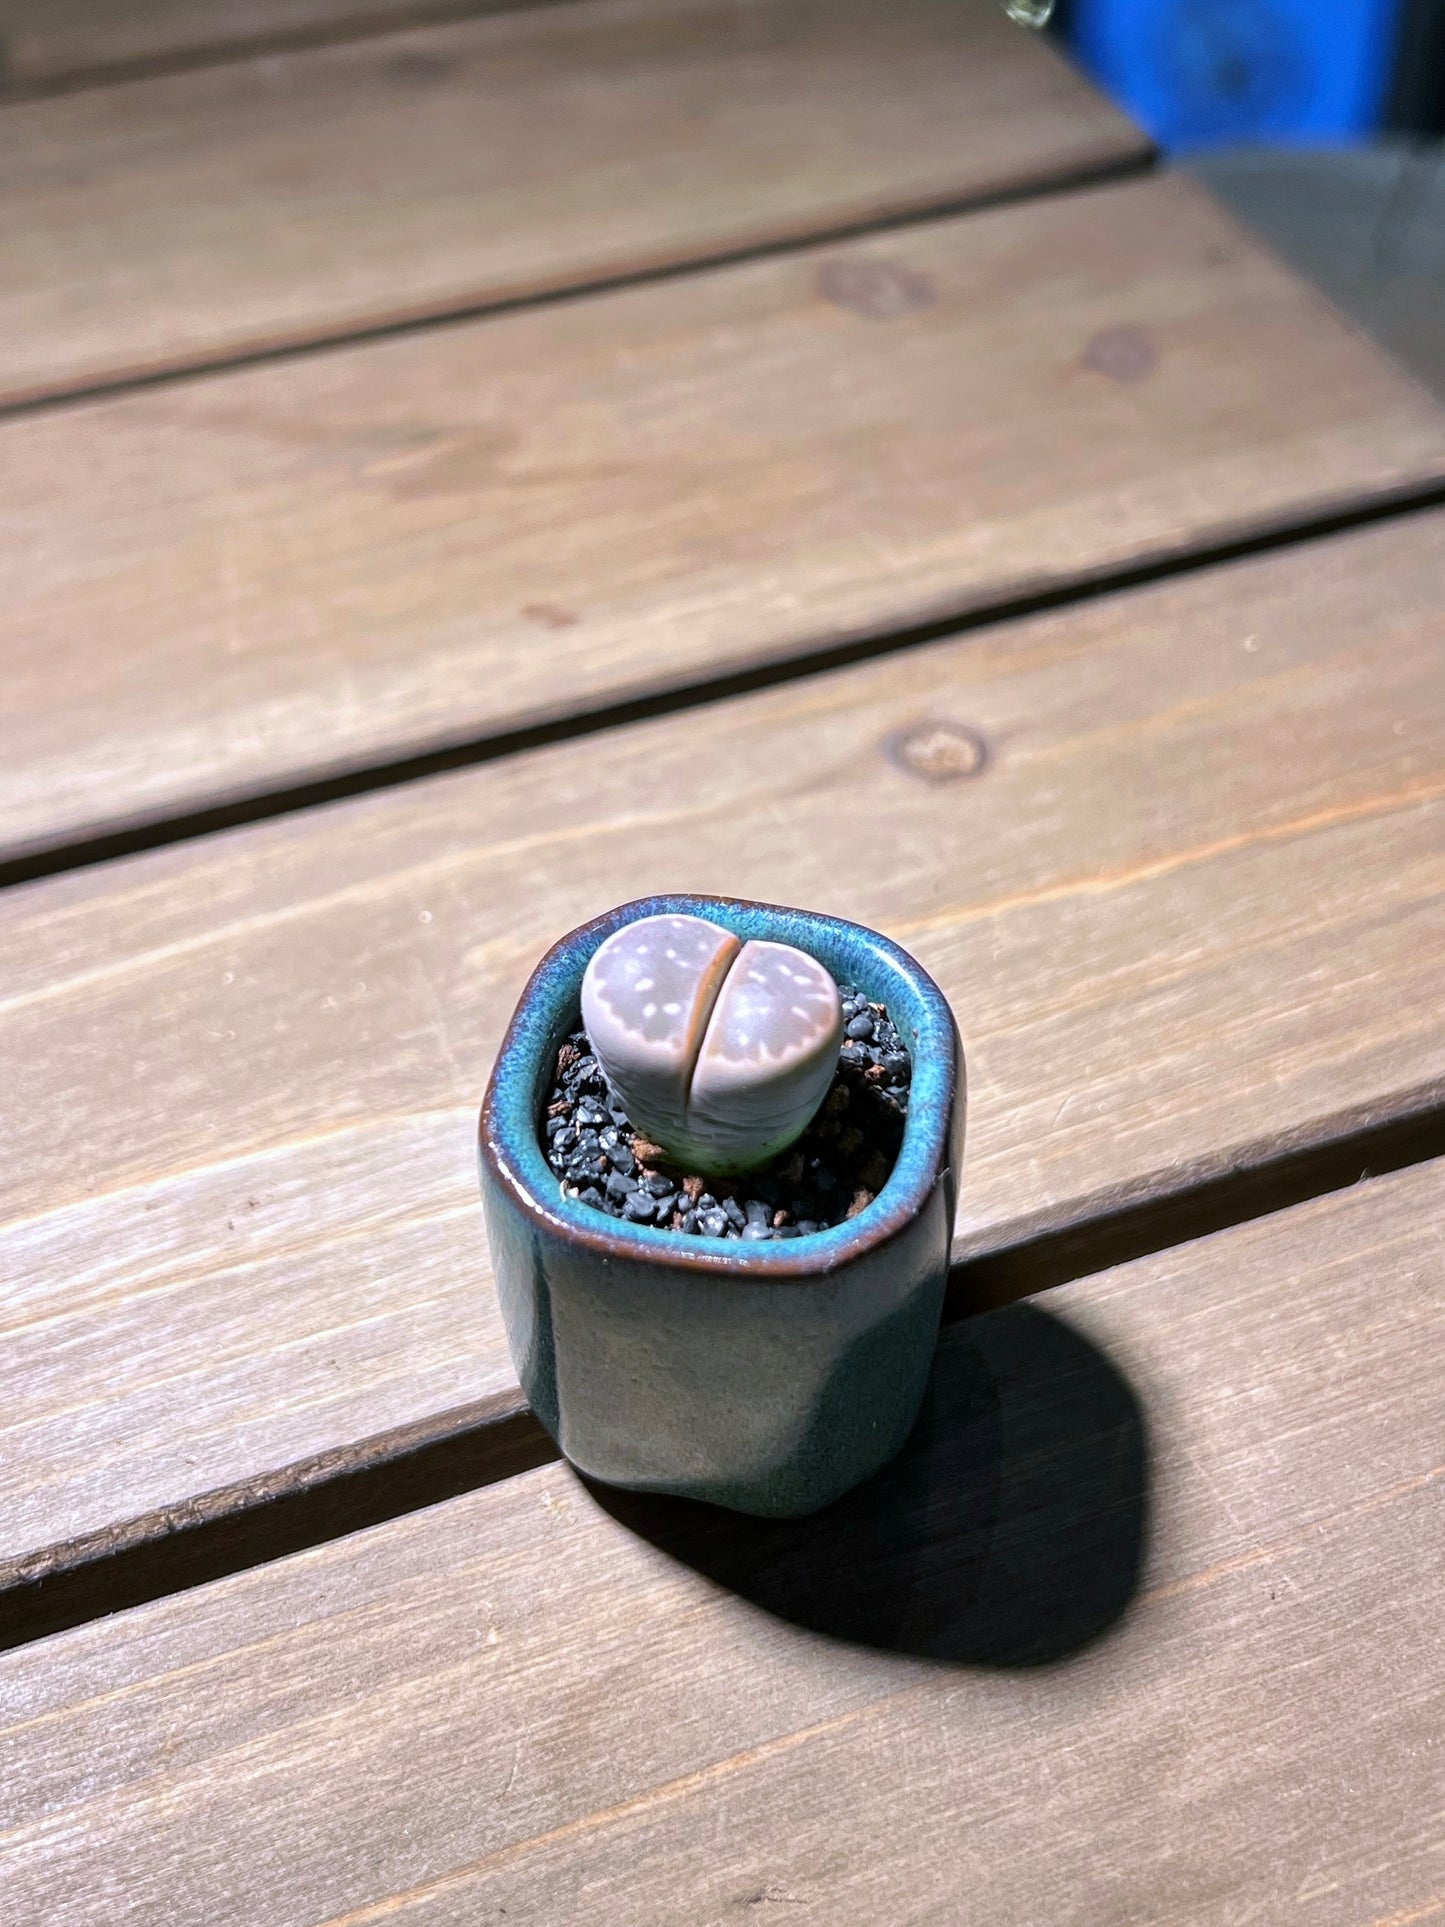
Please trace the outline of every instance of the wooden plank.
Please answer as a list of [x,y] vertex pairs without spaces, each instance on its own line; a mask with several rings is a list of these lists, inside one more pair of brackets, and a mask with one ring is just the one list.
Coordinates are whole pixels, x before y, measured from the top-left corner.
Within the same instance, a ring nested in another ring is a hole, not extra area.
[[750,1912],[834,1923],[1079,1920],[1231,1926],[1244,1919],[1381,1927],[1437,1917],[1445,1579],[1438,1534],[1445,1287],[1445,1172],[1419,1167],[951,1328],[940,1349],[930,1418],[898,1467],[815,1522],[764,1526],[677,1504],[593,1494],[559,1463],[361,1535],[5,1656],[0,1668],[7,1813],[0,1872],[10,1919],[75,1923],[411,1923],[725,1923]]
[[0,295],[0,398],[42,395],[624,276],[1058,179],[1142,155],[1148,144],[1045,43],[1012,27],[993,0],[674,0],[584,0],[13,105],[0,118],[0,225],[6,236]]
[[[809,905],[876,924],[915,950],[953,999],[970,1057],[970,1144],[956,1254],[984,1254],[1445,1099],[1445,658],[1445,514],[1435,513],[1234,565],[396,791],[7,892],[0,899],[0,1196],[0,1572],[13,1580],[298,1483],[317,1454],[337,1470],[517,1398],[483,1250],[474,1174],[474,1113],[503,1024],[534,960],[568,926],[652,888],[723,890]],[[985,747],[978,774],[948,783],[935,725]]]
[[1160,178],[981,214],[608,296],[12,421],[0,433],[0,512],[13,532],[0,564],[8,753],[0,767],[0,849],[13,853],[823,650],[1423,485],[1445,473],[1445,417],[1251,243],[1199,188]]
[[[223,0],[127,0],[123,7],[110,0],[0,0],[0,85],[15,91],[88,83],[113,78],[129,69],[223,58],[455,17],[500,11],[516,0]],[[542,0],[520,0],[521,4],[539,5]]]

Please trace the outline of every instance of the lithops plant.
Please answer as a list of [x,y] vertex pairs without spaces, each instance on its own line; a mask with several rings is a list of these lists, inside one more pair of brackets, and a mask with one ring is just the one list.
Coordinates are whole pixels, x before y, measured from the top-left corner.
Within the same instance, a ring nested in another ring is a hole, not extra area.
[[581,998],[583,1024],[611,1090],[635,1127],[662,1147],[682,1169],[703,1173],[749,1170],[783,1151],[804,1131],[823,1101],[835,1072],[843,1024],[838,988],[827,971],[808,954],[782,943],[741,940],[709,920],[683,914],[642,918],[613,933],[594,954],[585,972]]

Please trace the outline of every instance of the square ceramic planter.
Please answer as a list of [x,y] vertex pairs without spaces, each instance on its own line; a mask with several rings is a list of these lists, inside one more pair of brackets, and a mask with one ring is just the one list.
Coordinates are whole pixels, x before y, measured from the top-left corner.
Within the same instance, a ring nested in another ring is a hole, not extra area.
[[[925,1390],[947,1279],[964,1127],[964,1057],[949,1005],[932,978],[898,946],[856,923],[747,901],[675,894],[629,903],[575,930],[547,953],[528,984],[501,1047],[480,1116],[480,1171],[488,1237],[513,1358],[530,1404],[569,1460],[589,1476],[625,1487],[686,1495],[762,1516],[801,1515],[825,1505],[885,1463],[906,1440]],[[616,1220],[563,1195],[538,1143],[538,1128],[560,1044],[578,1024],[582,976],[595,949],[619,927],[639,917],[677,913],[703,916],[740,937],[792,943],[890,1011],[914,1061],[909,1109],[898,1163],[878,1196],[855,1219],[797,1240],[751,1243],[717,1240]]]

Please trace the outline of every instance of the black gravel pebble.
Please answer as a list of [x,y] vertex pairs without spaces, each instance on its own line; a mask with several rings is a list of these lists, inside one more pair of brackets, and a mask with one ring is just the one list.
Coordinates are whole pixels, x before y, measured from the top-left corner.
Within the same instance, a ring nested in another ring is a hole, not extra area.
[[881,1190],[897,1160],[908,1104],[912,1060],[886,1010],[851,986],[840,986],[846,1033],[833,1086],[813,1122],[794,1146],[760,1170],[705,1181],[659,1160],[651,1165],[636,1154],[637,1133],[612,1099],[584,1032],[579,1029],[561,1046],[540,1129],[543,1153],[568,1195],[615,1218],[661,1226],[693,1235],[753,1242],[808,1236],[857,1214]]

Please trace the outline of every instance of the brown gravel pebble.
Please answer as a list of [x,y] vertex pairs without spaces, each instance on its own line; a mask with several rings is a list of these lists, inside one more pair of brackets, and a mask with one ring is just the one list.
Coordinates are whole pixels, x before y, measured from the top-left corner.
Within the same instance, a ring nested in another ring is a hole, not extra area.
[[876,1192],[882,1189],[891,1170],[891,1163],[880,1153],[874,1152],[862,1166],[860,1176],[862,1183]]

